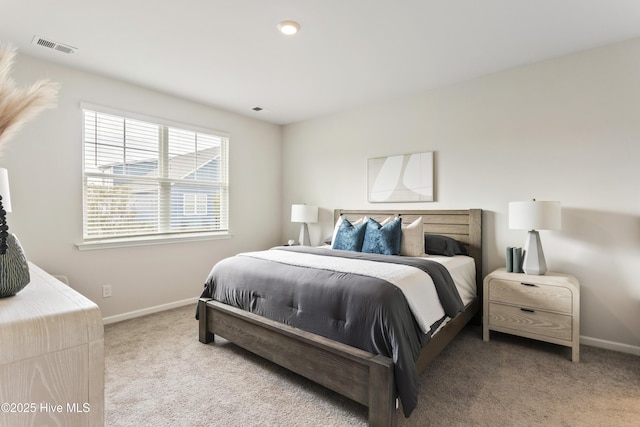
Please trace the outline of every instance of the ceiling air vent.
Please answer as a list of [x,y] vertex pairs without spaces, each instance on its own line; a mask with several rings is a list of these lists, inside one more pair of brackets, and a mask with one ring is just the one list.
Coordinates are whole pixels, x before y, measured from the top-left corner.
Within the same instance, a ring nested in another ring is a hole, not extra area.
[[78,49],[71,46],[45,39],[41,37],[36,35],[32,40],[32,44],[44,47],[58,51],[63,53],[70,54],[74,53]]

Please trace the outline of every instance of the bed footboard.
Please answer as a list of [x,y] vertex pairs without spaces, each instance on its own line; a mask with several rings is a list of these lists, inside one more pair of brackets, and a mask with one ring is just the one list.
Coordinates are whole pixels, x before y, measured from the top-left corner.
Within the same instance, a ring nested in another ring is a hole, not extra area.
[[386,357],[372,354],[245,311],[210,299],[200,298],[199,303],[199,340],[205,344],[214,341],[214,335],[218,335],[247,350],[294,372],[368,407],[370,426],[390,426],[394,425],[395,399],[395,389],[392,359]]

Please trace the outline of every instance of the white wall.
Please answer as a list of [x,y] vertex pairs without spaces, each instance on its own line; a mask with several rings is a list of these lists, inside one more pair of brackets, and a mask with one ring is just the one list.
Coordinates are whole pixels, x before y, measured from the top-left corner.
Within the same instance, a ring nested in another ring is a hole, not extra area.
[[[283,240],[296,236],[297,226],[289,223],[288,210],[291,203],[316,204],[322,208],[321,223],[309,227],[313,244],[330,234],[332,208],[484,208],[485,273],[505,264],[504,247],[524,245],[526,231],[508,229],[507,202],[530,199],[562,201],[563,230],[541,232],[549,269],[575,275],[581,281],[581,332],[583,342],[640,354],[640,137],[640,40],[627,42],[502,72],[456,85],[286,126],[283,131]],[[366,164],[367,158],[424,151],[435,151],[436,203],[407,204],[368,204],[366,196]]]
[[[9,170],[13,210],[8,216],[10,231],[16,234],[25,249],[28,259],[52,274],[66,275],[75,289],[99,304],[104,317],[110,317],[197,297],[213,264],[220,259],[240,251],[269,247],[280,243],[281,193],[281,127],[95,75],[74,70],[19,54],[12,75],[20,85],[25,85],[47,77],[62,84],[57,108],[43,112],[25,126],[10,142],[0,164]],[[81,117],[80,102],[88,102],[230,133],[230,227],[235,236],[230,239],[87,251],[79,251],[74,245],[82,241],[82,218]],[[112,284],[114,296],[103,300],[101,293],[102,284]]]

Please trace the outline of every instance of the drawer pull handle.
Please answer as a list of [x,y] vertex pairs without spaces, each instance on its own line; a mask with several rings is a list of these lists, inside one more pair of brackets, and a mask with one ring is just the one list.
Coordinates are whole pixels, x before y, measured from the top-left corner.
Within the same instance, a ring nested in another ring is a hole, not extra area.
[[536,310],[522,308],[519,310],[531,313],[534,313],[535,311]]
[[521,285],[526,286],[533,287],[537,287],[537,285],[535,284],[523,282],[521,282]]

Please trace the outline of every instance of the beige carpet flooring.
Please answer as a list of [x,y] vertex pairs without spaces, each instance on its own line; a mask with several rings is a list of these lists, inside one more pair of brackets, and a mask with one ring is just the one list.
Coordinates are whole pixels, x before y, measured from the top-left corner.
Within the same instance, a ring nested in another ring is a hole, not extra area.
[[[199,343],[193,307],[189,306],[105,326],[105,426],[366,426],[366,408],[270,363],[218,338],[215,343],[206,345]],[[397,426],[640,426],[640,360],[637,356],[582,345],[580,363],[570,362],[570,349],[493,332],[491,342],[482,342],[480,327],[472,325],[464,330],[421,376],[418,407],[408,420],[397,412]]]

